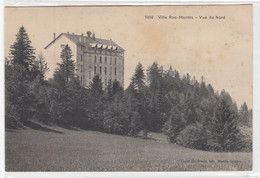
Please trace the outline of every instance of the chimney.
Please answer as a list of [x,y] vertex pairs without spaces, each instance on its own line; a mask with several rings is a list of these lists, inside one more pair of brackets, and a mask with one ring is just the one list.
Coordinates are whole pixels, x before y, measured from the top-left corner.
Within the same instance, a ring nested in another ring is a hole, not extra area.
[[90,38],[92,33],[89,31],[87,31],[88,38],[89,36]]
[[112,39],[110,39],[110,46],[112,46]]
[[53,40],[57,39],[56,38],[56,33],[53,33]]
[[81,43],[84,43],[84,34],[82,34],[81,37]]
[[94,31],[92,36],[93,40],[95,40],[95,35]]

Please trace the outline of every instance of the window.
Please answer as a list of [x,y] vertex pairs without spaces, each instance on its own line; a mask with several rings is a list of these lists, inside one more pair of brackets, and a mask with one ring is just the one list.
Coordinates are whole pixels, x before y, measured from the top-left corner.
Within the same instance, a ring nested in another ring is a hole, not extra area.
[[117,72],[116,68],[115,67],[115,71],[114,72],[116,76]]
[[110,66],[112,63],[112,57],[110,57]]
[[81,54],[80,58],[82,62],[82,60],[83,58]]
[[81,66],[81,73],[82,71],[82,64]]
[[105,57],[105,64],[107,64],[107,57]]
[[112,67],[110,67],[110,76],[112,73]]
[[94,74],[96,74],[96,65],[94,68]]
[[116,57],[114,63],[115,61],[115,65],[117,63],[117,59]]
[[96,55],[94,58],[94,62],[96,63]]
[[107,75],[107,67],[105,67],[105,75]]
[[91,79],[91,71],[89,71],[89,79]]
[[100,56],[100,63],[102,63],[102,56]]
[[80,81],[82,85],[82,75],[81,77],[81,80]]
[[102,74],[102,67],[100,67],[100,74]]

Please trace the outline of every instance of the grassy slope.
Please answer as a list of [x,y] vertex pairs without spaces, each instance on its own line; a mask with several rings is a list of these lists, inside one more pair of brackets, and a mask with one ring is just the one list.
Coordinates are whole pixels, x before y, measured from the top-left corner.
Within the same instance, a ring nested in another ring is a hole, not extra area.
[[250,170],[252,167],[252,153],[218,153],[194,150],[181,147],[177,145],[166,143],[164,135],[158,134],[153,134],[152,137],[156,140],[145,140],[140,138],[136,138],[114,135],[91,131],[76,131],[57,128],[54,129],[63,133],[49,132],[29,129],[10,131],[6,131],[6,171],[188,171],[209,171],[228,170],[232,171],[239,170]]

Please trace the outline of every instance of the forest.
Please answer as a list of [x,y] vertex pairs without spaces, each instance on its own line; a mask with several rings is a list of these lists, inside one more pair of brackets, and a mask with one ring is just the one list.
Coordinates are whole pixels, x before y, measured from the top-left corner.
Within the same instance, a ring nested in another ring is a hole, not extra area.
[[5,128],[20,129],[33,121],[41,122],[50,125],[55,125],[66,128],[78,128],[134,137],[140,136],[147,140],[149,132],[159,132],[165,134],[168,141],[188,148],[220,152],[232,152],[239,151],[248,152],[252,151],[252,134],[248,135],[241,132],[244,127],[252,128],[252,109],[248,108],[245,102],[239,108],[228,92],[224,91],[215,91],[212,85],[206,83],[203,75],[199,81],[188,74],[182,75],[172,67],[165,69],[155,61],[145,70],[140,61],[133,72],[129,86],[125,89],[121,87],[119,81],[109,81],[108,85],[104,87],[99,76],[95,75],[89,88],[82,87],[76,73],[75,61],[71,60],[73,55],[68,44],[62,49],[60,54],[61,62],[59,62],[52,78],[46,81],[45,76],[49,69],[43,54],[36,55],[28,34],[22,25],[16,36],[16,40],[10,48],[10,55],[5,60]]

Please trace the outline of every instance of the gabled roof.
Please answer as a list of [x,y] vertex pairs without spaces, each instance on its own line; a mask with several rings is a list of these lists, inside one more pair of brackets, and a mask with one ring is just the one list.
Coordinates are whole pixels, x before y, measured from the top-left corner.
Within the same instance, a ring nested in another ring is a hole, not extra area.
[[[77,45],[77,44],[84,43],[89,47],[97,47],[105,49],[105,48],[112,49],[116,49],[124,51],[124,49],[114,42],[115,41],[109,40],[98,38],[88,37],[80,35],[65,33],[61,33],[61,34],[47,45],[44,49],[46,49],[57,41],[61,36],[65,36],[66,37],[71,41]],[[82,42],[81,40],[83,36],[84,38],[84,40]]]
[[57,41],[64,33],[61,33],[61,34],[48,44],[44,49],[46,49],[51,45]]

